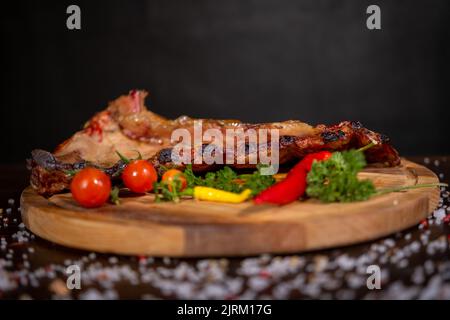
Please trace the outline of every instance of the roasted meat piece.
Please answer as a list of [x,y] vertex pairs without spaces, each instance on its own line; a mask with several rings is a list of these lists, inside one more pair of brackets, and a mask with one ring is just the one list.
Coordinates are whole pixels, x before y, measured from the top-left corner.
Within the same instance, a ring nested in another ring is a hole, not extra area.
[[[301,159],[307,154],[325,150],[334,151],[351,149],[352,148],[360,148],[374,142],[374,146],[365,151],[365,155],[368,162],[373,163],[379,163],[388,166],[394,166],[400,164],[400,159],[396,150],[388,143],[389,139],[385,136],[366,129],[358,122],[344,121],[337,125],[328,127],[324,125],[320,125],[314,128],[315,133],[313,135],[301,136],[281,136],[279,139],[279,164],[283,164],[295,159]],[[177,157],[172,154],[172,148],[164,148],[148,160],[157,168],[174,168],[183,169],[186,164],[174,164],[173,159]],[[254,168],[256,164],[251,164],[249,160],[252,152],[246,152],[244,160],[239,161],[235,154],[234,161],[227,165],[237,169]],[[197,164],[191,162],[193,171],[198,172],[208,171],[217,167],[215,164],[207,164],[204,162]],[[228,152],[225,147],[221,153],[222,162],[225,163],[225,156]],[[194,159],[194,153],[199,151],[193,148],[191,158]],[[208,145],[203,145],[198,148],[205,149]],[[244,149],[249,151],[247,144]]]
[[[175,165],[172,161],[172,148],[177,141],[171,141],[172,132],[177,129],[184,129],[194,135],[196,119],[185,116],[170,120],[149,111],[144,104],[144,100],[147,95],[145,91],[132,90],[129,94],[112,101],[106,109],[98,113],[86,123],[83,129],[58,146],[53,154],[42,150],[34,150],[28,164],[31,174],[30,184],[41,194],[48,196],[67,189],[71,180],[71,172],[90,166],[100,168],[112,177],[117,177],[124,165],[117,155],[117,151],[130,158],[134,157],[137,151],[157,167],[184,167],[185,163]],[[361,147],[373,142],[375,146],[365,151],[368,162],[380,162],[385,165],[394,166],[401,162],[396,150],[390,145],[387,137],[364,128],[359,122],[345,121],[333,126],[319,125],[314,127],[300,121],[292,120],[281,122],[254,124],[243,123],[237,120],[218,120],[202,119],[202,133],[209,129],[216,129],[225,134],[227,129],[278,129],[279,163],[283,164],[295,159],[299,159],[310,153],[322,150],[342,150]],[[251,156],[255,149],[250,146],[248,141],[243,141],[245,150],[244,159],[237,159],[229,165],[236,168],[251,168],[256,166],[244,161]],[[215,164],[200,163],[192,165],[195,171],[205,171],[217,168]],[[199,148],[203,148],[213,145],[202,140],[201,145],[193,145],[192,152]],[[266,142],[258,142],[256,150],[273,140],[270,136]],[[219,151],[225,156],[228,152],[225,142]]]

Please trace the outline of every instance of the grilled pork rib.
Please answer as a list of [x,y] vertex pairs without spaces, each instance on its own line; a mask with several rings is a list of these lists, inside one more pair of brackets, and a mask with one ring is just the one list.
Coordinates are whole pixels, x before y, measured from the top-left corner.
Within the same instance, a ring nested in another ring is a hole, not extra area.
[[[184,128],[193,133],[194,119],[184,116],[171,121],[148,110],[143,104],[147,92],[134,90],[110,103],[107,109],[98,113],[86,123],[85,128],[60,145],[53,154],[42,150],[34,150],[28,164],[31,171],[30,183],[38,193],[47,196],[66,190],[69,186],[71,179],[70,172],[91,166],[101,169],[113,178],[119,175],[125,164],[117,157],[116,150],[128,157],[135,157],[137,150],[157,168],[166,167],[177,167],[182,169],[185,164],[177,165],[172,162],[171,135],[174,129]],[[279,129],[279,163],[283,164],[295,159],[299,159],[310,153],[322,150],[342,150],[361,147],[373,142],[375,146],[365,151],[368,162],[377,162],[392,166],[399,164],[400,160],[398,153],[389,143],[389,139],[385,136],[366,129],[358,122],[345,121],[333,126],[320,125],[313,127],[300,121],[290,121],[260,124],[249,124],[234,120],[202,120],[203,130],[212,128],[221,130],[224,134],[227,129]],[[193,170],[199,172],[214,169],[218,165],[193,164]],[[235,158],[234,164],[229,165],[235,168],[251,168],[256,166],[246,161],[244,165]],[[250,148],[246,145],[245,158],[249,157]],[[226,154],[227,150],[223,149],[221,154]],[[206,144],[199,147],[205,148]]]
[[129,94],[112,101],[106,109],[98,113],[86,123],[84,129],[78,132],[56,148],[54,155],[61,161],[71,163],[83,160],[88,161],[104,166],[112,166],[117,160],[117,155],[115,151],[118,150],[126,156],[134,157],[138,149],[144,158],[149,158],[163,148],[171,146],[171,134],[176,129],[184,128],[193,134],[194,120],[202,120],[203,131],[211,128],[218,129],[225,133],[226,129],[278,129],[280,135],[301,136],[313,135],[315,131],[313,127],[300,121],[290,121],[261,124],[249,124],[234,120],[193,119],[187,116],[182,116],[173,120],[169,120],[150,111],[144,106],[144,100],[147,95],[145,91],[132,90]]

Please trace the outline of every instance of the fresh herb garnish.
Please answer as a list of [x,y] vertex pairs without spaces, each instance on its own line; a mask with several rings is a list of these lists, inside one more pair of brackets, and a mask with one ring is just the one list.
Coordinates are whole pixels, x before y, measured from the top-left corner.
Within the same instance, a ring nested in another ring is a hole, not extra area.
[[182,182],[179,178],[175,177],[172,181],[168,182],[169,181],[154,182],[153,188],[155,195],[155,201],[157,202],[166,201],[179,202],[182,196],[190,195],[190,188],[185,190],[181,191],[182,187]]
[[448,186],[444,183],[420,184],[409,186],[405,186],[389,188],[377,190],[371,180],[362,180],[358,179],[357,174],[367,165],[363,151],[375,144],[370,144],[360,149],[338,152],[334,152],[330,158],[324,161],[313,163],[311,171],[307,174],[307,187],[306,192],[309,197],[318,199],[325,203],[334,202],[350,202],[367,200],[370,197],[384,194],[412,189],[431,187]]
[[187,181],[187,184],[188,188],[191,188],[197,185],[203,185],[203,181],[202,177],[196,176],[193,171],[192,169],[192,165],[187,165],[187,166],[183,173]]
[[366,200],[377,192],[372,181],[368,180],[358,180],[357,173],[363,169],[366,165],[364,153],[358,150],[351,150],[341,152],[334,152],[330,158],[324,161],[313,163],[311,171],[307,174],[307,187],[306,192],[309,197],[317,198],[323,202],[349,202]]
[[262,175],[260,170],[263,166],[257,166],[258,170],[251,174],[243,174],[239,175],[231,168],[227,166],[215,172],[209,172],[203,177],[195,175],[192,169],[192,165],[188,165],[184,171],[184,176],[187,182],[187,189],[180,192],[181,186],[181,182],[176,179],[174,181],[174,185],[169,185],[165,182],[154,183],[154,191],[156,195],[155,201],[171,201],[178,202],[181,196],[190,196],[193,188],[197,186],[209,187],[235,193],[240,193],[246,189],[250,189],[252,197],[275,183],[274,177],[269,175]]
[[275,183],[275,178],[271,175],[261,175],[261,168],[263,168],[263,165],[258,165],[257,170],[253,174],[241,175],[238,177],[246,182],[242,185],[242,189],[249,189],[253,192],[250,195],[255,196]]
[[255,195],[275,183],[275,178],[271,175],[262,175],[261,172],[262,165],[258,165],[256,171],[251,174],[244,174],[238,175],[234,170],[227,166],[216,172],[209,172],[203,177],[196,176],[192,170],[192,166],[188,165],[184,173],[188,183],[188,187],[201,186],[210,187],[231,192],[239,193],[246,189],[252,189],[252,195]]

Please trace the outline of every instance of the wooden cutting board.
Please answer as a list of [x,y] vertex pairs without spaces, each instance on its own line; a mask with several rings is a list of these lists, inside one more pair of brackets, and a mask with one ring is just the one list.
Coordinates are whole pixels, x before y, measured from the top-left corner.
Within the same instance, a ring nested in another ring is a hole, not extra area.
[[[210,256],[239,256],[266,253],[288,253],[346,245],[378,238],[414,225],[426,217],[437,206],[440,194],[439,188],[421,188],[379,196],[363,202],[344,204],[324,204],[314,200],[293,203],[282,207],[272,206],[256,206],[249,202],[237,205],[185,200],[178,204],[170,203],[154,203],[152,195],[124,198],[119,206],[109,204],[97,209],[85,209],[78,206],[69,194],[60,194],[47,199],[38,195],[29,187],[23,191],[21,199],[22,217],[25,224],[31,231],[43,238],[65,246],[101,252],[138,255],[189,257]],[[403,159],[402,165],[394,168],[366,168],[360,176],[373,180],[376,186],[381,188],[439,182],[437,176],[427,168]]]

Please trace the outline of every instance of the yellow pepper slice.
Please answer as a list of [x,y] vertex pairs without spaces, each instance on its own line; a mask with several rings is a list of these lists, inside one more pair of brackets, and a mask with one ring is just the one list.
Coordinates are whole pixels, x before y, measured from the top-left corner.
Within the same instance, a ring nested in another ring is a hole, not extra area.
[[195,186],[193,192],[193,197],[198,200],[203,200],[216,202],[231,203],[241,203],[245,201],[250,197],[251,193],[251,189],[246,189],[239,194],[225,191],[213,188],[200,186]]

